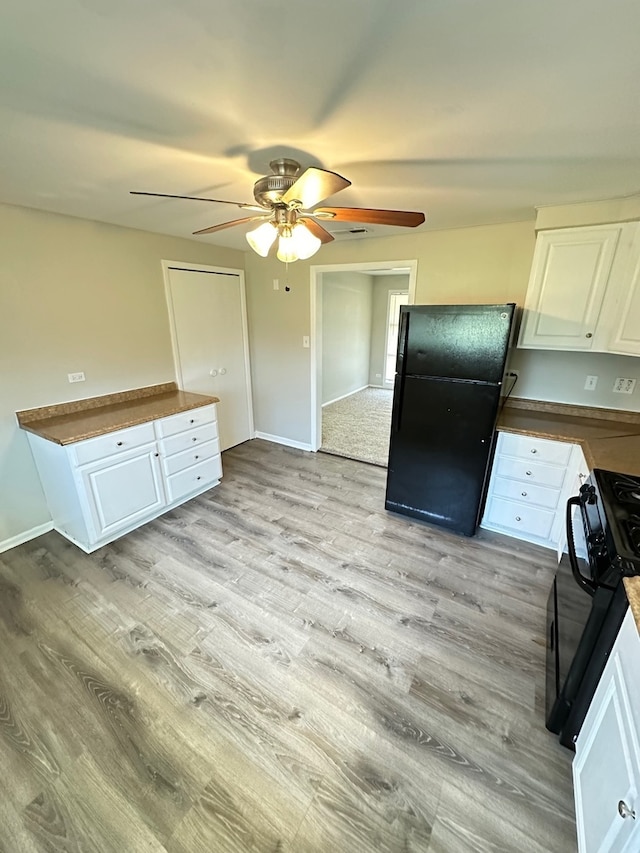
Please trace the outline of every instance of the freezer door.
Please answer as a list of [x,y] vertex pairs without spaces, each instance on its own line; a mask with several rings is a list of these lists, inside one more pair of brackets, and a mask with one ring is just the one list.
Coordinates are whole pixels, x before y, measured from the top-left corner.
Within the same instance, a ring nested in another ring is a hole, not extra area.
[[498,386],[411,377],[397,377],[395,389],[385,507],[390,510],[427,521],[472,536],[477,526],[492,445],[500,390]]
[[496,383],[501,382],[504,372],[515,305],[510,303],[498,305],[447,306],[404,306],[401,310],[397,369],[400,373]]

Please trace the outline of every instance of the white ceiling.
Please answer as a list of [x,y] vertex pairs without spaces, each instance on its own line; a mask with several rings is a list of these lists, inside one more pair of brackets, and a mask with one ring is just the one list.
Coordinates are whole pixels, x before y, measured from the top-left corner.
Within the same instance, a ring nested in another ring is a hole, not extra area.
[[[130,188],[252,202],[253,181],[268,171],[269,160],[283,155],[339,172],[354,185],[332,198],[333,205],[425,210],[424,230],[533,218],[535,206],[629,195],[640,191],[640,2],[631,0],[190,0],[4,0],[0,14],[0,201],[180,236],[245,214],[231,206],[130,196]],[[197,239],[247,249],[243,228],[235,228]],[[367,226],[369,237],[397,233],[402,229]]]

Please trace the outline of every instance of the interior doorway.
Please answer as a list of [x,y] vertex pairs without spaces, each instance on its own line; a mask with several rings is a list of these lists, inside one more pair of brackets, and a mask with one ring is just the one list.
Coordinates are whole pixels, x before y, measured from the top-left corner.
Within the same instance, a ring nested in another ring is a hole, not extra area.
[[219,397],[218,422],[221,449],[224,450],[250,439],[254,435],[244,280],[243,271],[172,262],[163,262],[165,286],[177,379],[180,389]]
[[311,398],[312,448],[386,466],[391,413],[393,378],[389,379],[389,364],[395,365],[395,348],[397,341],[397,317],[400,304],[412,303],[415,298],[417,260],[318,266],[311,267]]

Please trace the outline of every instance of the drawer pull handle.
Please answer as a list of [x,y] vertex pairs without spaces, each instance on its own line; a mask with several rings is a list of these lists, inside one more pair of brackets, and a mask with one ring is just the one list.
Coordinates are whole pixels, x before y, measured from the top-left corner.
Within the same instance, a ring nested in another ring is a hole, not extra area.
[[201,478],[201,476],[197,476],[196,480],[197,478],[198,482]]
[[618,811],[620,815],[623,819],[630,817],[635,821],[636,815],[634,810],[628,807],[626,803],[621,799],[618,804]]
[[159,457],[159,453],[157,451],[154,455],[155,457]]
[[527,471],[525,472],[527,476],[531,476],[532,472],[531,471]]
[[524,491],[520,494],[524,497],[526,497],[528,492]]
[[198,441],[197,440],[197,437],[193,437],[192,440],[194,442]]
[[117,444],[118,447],[122,446],[124,442],[122,441],[118,441]]
[[589,339],[593,337],[592,333],[588,332],[590,333],[586,333],[585,337]]
[[537,449],[536,448],[532,448],[530,452],[533,454],[536,454],[537,453]]
[[199,455],[197,453],[195,456],[194,454],[194,459],[197,460],[199,459]]
[[519,522],[521,521],[521,517],[520,516],[516,516],[515,519],[518,523]]
[[190,419],[190,424],[191,424],[195,423],[195,419]]

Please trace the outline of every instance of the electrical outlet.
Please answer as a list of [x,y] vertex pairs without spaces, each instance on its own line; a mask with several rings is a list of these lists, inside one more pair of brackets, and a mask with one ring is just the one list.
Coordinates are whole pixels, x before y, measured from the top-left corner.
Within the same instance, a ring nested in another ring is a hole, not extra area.
[[275,278],[277,279],[273,279],[273,289],[275,290],[279,290],[279,279]]
[[616,393],[632,394],[635,388],[636,383],[636,379],[628,378],[621,378],[619,377],[615,379],[613,387],[613,392]]
[[308,336],[303,336],[303,347],[305,348],[309,348],[310,346],[310,337]]
[[584,386],[584,390],[591,391],[595,391],[597,384],[598,380],[598,376],[594,375],[587,375]]
[[69,383],[81,382],[85,381],[85,376],[84,372],[77,372],[73,373],[68,373],[68,379]]

